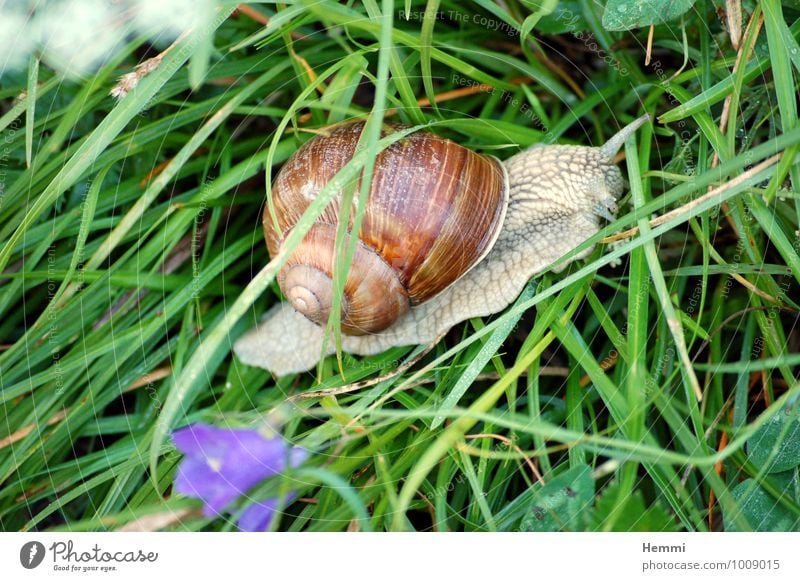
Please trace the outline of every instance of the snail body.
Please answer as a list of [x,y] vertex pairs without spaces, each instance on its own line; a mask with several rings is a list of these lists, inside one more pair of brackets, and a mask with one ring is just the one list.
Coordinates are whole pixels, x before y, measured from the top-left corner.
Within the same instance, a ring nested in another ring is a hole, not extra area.
[[[368,203],[342,301],[342,350],[359,355],[376,354],[394,346],[433,343],[454,325],[469,318],[486,316],[504,309],[517,297],[529,279],[598,231],[601,218],[612,219],[625,182],[612,158],[628,136],[648,119],[646,115],[627,126],[601,147],[558,145],[534,146],[501,163],[426,132],[417,132],[385,149],[377,158]],[[333,244],[339,209],[336,200],[323,214],[280,272],[278,281],[289,301],[271,308],[259,325],[238,339],[233,349],[243,362],[283,375],[312,369],[323,355],[324,325],[330,313],[330,278],[333,266]],[[325,137],[317,137],[306,144],[282,167],[273,187],[278,228],[265,212],[265,236],[272,256],[278,251],[282,240],[319,190],[352,157],[360,128],[354,124]],[[583,258],[593,249],[589,248],[571,260]],[[335,351],[331,340],[327,354]]]

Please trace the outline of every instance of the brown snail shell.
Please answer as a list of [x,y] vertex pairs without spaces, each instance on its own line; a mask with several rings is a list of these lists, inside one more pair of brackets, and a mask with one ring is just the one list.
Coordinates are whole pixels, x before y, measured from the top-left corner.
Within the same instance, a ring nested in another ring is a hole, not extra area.
[[[490,251],[501,230],[508,203],[508,182],[503,164],[494,158],[481,155],[429,132],[416,132],[386,148],[376,159],[367,205],[359,232],[356,253],[346,279],[342,301],[341,329],[347,335],[360,335],[382,331],[411,308],[433,298],[461,278]],[[270,254],[277,255],[284,239],[318,193],[353,156],[364,124],[360,122],[341,126],[304,144],[283,166],[273,184],[273,200],[279,223],[276,229],[268,209],[264,213],[263,226]],[[324,326],[329,318],[333,294],[332,283],[335,260],[334,244],[341,200],[339,194],[320,216],[278,275],[278,283],[294,308],[316,323]],[[355,213],[354,209],[347,224],[350,231]]]

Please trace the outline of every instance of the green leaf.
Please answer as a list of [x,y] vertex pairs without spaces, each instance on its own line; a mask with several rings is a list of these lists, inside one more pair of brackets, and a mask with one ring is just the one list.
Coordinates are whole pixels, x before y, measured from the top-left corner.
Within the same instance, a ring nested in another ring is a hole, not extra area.
[[548,481],[545,485],[534,492],[533,499],[527,514],[522,520],[520,530],[529,532],[582,531],[586,530],[594,495],[594,483],[589,466],[581,465],[572,468]]
[[431,55],[433,43],[433,32],[439,7],[439,0],[428,0],[425,8],[420,37],[420,66],[422,74],[422,79],[426,96],[434,109],[436,109],[436,95],[433,84],[432,60]]
[[764,424],[756,430],[747,445],[747,453],[751,462],[760,468],[765,466],[767,472],[772,473],[786,471],[800,465],[800,407],[787,405],[784,409],[777,413]]
[[[435,429],[444,423],[448,413],[452,411],[486,365],[496,353],[521,318],[522,312],[511,318],[501,326],[496,329],[486,340],[480,351],[476,355],[462,374],[439,408],[440,414],[435,417],[431,425],[431,429]],[[515,305],[520,304],[533,296],[536,287],[534,283],[529,283],[517,299]]]
[[580,2],[577,0],[562,0],[551,13],[543,15],[536,26],[536,30],[545,34],[562,34],[568,32],[574,33],[589,30],[590,27],[583,14]]
[[540,0],[542,1],[529,3],[533,10],[532,14],[525,18],[520,32],[521,38],[521,43],[524,43],[527,37],[537,25],[543,17],[552,14],[555,9],[557,4],[557,0]]
[[619,493],[619,486],[615,484],[606,488],[598,499],[593,516],[595,520],[595,529],[600,530],[606,522],[613,519],[614,524],[609,531],[618,532],[673,532],[678,528],[674,518],[658,503],[646,507],[641,492],[637,491],[632,495],[619,507],[617,505]]
[[[753,479],[747,479],[734,488],[731,494],[736,502],[740,515],[744,517],[754,532],[777,532],[796,531],[800,530],[800,522],[792,512],[777,499],[771,495]],[[790,472],[770,475],[770,480],[779,487],[782,493],[796,499],[798,495],[798,482],[797,475]],[[733,516],[729,511],[723,515],[726,531],[739,531],[734,523]]]
[[194,92],[201,86],[208,72],[210,58],[213,46],[213,34],[198,34],[196,48],[190,59],[188,67],[188,75],[190,87]]
[[[246,47],[254,45],[280,30],[285,26],[295,26],[298,20],[306,10],[305,6],[295,4],[287,6],[269,17],[268,23],[260,30],[244,40],[237,43],[227,50],[231,52],[240,50]],[[262,48],[269,42],[261,44],[257,48]]]
[[694,4],[696,0],[608,0],[602,19],[603,27],[608,30],[615,31],[629,30],[664,23],[674,19],[688,11]]
[[32,158],[32,150],[34,126],[37,91],[39,72],[39,59],[33,56],[30,61],[28,75],[28,96],[26,113],[25,152],[26,166],[30,169]]

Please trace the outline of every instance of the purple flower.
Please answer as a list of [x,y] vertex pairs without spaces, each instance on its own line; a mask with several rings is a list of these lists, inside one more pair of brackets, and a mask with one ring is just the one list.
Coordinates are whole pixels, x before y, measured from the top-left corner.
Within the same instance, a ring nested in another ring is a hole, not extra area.
[[[175,491],[193,497],[200,498],[204,503],[203,514],[208,517],[218,515],[234,501],[266,478],[281,473],[289,467],[296,467],[307,458],[308,452],[303,448],[293,447],[280,437],[266,438],[255,430],[221,428],[204,424],[193,424],[172,433],[173,444],[186,456],[179,467],[174,486]],[[277,507],[278,499],[268,498],[250,505],[242,514],[238,522],[239,529],[249,531],[262,531],[268,529]],[[288,503],[295,495],[287,495]]]

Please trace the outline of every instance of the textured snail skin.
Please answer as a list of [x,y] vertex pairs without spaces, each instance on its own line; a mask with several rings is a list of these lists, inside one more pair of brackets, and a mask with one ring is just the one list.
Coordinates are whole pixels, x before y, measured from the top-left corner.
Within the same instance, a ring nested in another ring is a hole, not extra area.
[[[612,158],[627,137],[647,120],[646,116],[626,127],[601,148],[557,145],[532,147],[503,162],[509,176],[510,202],[500,235],[489,254],[463,277],[440,294],[410,310],[386,330],[372,335],[342,336],[343,351],[361,355],[375,354],[395,346],[433,343],[456,324],[470,318],[486,316],[503,310],[518,296],[529,279],[596,233],[601,228],[601,219],[611,219],[616,211],[616,201],[622,193],[624,181]],[[320,359],[325,329],[311,322],[285,302],[272,308],[258,325],[240,338],[234,346],[235,353],[245,364],[266,368],[278,376],[311,370]],[[571,259],[578,260],[590,254],[592,247]],[[328,355],[335,351],[333,341],[329,341]]]

